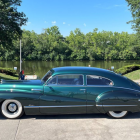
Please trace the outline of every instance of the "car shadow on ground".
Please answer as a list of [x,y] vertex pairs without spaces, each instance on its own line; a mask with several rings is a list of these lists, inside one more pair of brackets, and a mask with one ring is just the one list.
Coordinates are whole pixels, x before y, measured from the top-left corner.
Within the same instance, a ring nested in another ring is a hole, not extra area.
[[[20,118],[21,120],[24,119],[38,119],[36,120],[43,119],[95,119],[93,118],[100,119],[104,119],[102,118],[107,119],[114,119],[110,117],[106,114],[77,114],[79,115],[75,114],[77,115],[73,114],[72,115],[70,114],[67,115],[24,115]],[[140,119],[140,112],[136,112],[138,113],[130,113],[126,116],[122,119]],[[0,114],[0,120],[7,120],[5,117]]]

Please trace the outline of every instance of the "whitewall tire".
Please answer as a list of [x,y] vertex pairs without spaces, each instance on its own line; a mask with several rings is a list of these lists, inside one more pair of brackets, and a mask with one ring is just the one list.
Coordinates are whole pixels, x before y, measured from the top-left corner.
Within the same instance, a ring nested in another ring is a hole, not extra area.
[[22,116],[23,114],[23,108],[20,102],[16,100],[11,99],[7,99],[9,100],[5,100],[2,104],[1,107],[1,111],[4,117],[5,116],[6,118],[13,119],[18,118]]
[[109,111],[107,114],[112,117],[115,118],[122,118],[127,115],[128,111]]

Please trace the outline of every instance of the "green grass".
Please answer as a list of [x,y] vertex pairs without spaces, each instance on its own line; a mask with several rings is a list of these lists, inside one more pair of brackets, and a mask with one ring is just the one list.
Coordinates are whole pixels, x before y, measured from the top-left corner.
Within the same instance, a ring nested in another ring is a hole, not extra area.
[[134,71],[124,75],[125,76],[132,80],[136,80],[140,79],[140,70],[135,70],[137,71]]
[[0,79],[11,80],[18,80],[18,76],[14,76],[3,74],[5,73],[0,73]]

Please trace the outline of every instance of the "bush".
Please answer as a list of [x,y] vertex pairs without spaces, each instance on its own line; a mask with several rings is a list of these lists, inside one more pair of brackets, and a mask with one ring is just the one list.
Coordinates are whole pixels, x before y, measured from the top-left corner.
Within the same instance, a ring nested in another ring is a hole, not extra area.
[[123,66],[125,67],[120,68],[115,71],[117,73],[121,73],[123,75],[136,70],[140,69],[140,65],[136,64],[132,64],[134,65]]
[[5,74],[13,76],[17,76],[16,71],[11,68],[4,68],[0,67],[0,73],[5,73]]

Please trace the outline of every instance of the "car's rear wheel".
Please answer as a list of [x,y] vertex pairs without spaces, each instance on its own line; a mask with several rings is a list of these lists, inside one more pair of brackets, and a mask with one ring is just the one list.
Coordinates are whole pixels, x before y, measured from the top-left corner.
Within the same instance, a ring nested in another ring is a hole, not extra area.
[[126,116],[128,112],[129,111],[109,111],[107,114],[112,117],[115,118],[122,118]]
[[23,108],[20,102],[16,100],[9,99],[7,100],[6,100],[2,103],[1,107],[1,111],[4,117],[5,116],[7,118],[11,119],[15,119],[21,117],[23,114]]

